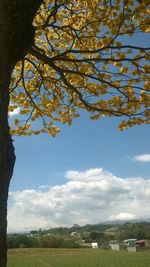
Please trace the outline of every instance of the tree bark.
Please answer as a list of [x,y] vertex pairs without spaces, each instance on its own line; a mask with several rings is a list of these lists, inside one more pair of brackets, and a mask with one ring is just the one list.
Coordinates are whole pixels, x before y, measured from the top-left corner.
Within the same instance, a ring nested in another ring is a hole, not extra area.
[[15,162],[15,157],[13,145],[11,139],[12,138],[6,139],[6,135],[1,135],[0,142],[0,267],[3,267],[7,266],[7,203],[9,186],[10,180],[12,176]]
[[7,225],[7,204],[8,192],[10,180],[12,176],[15,162],[15,157],[14,150],[11,137],[9,133],[8,118],[8,110],[9,96],[9,92],[8,88],[10,80],[11,75],[9,66],[7,66],[2,58],[0,52],[0,108],[0,267],[5,267],[7,264],[7,242],[6,238],[7,234],[6,235]]
[[11,136],[9,131],[8,114],[8,109],[10,97],[9,94],[9,86],[12,72],[15,66],[18,61],[23,59],[30,49],[34,42],[34,38],[35,30],[32,24],[33,19],[39,7],[43,0],[0,0],[0,267],[7,267],[7,205],[8,193],[10,181],[12,176],[15,162],[15,156],[13,144]]

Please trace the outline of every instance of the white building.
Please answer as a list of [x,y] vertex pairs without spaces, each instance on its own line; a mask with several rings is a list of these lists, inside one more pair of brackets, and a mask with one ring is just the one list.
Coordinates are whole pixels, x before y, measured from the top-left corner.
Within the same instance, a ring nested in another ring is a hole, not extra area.
[[92,243],[92,248],[95,248],[93,249],[98,248],[98,243],[96,242],[94,243]]

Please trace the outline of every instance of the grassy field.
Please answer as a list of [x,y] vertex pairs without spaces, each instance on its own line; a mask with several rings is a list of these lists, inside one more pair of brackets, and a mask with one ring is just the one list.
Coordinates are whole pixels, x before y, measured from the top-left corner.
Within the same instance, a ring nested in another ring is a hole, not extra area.
[[42,267],[46,266],[53,267],[150,267],[150,252],[142,252],[136,253],[116,251],[107,250],[77,249],[14,249],[8,251],[8,267]]

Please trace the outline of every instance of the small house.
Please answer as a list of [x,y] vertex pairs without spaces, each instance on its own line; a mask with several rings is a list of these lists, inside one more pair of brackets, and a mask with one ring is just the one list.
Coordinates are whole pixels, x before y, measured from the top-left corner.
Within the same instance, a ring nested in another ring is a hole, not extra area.
[[127,239],[123,241],[123,244],[127,247],[134,247],[136,243],[137,239]]
[[139,247],[145,247],[145,240],[139,240],[135,242],[135,245]]
[[148,250],[149,252],[150,248],[150,240],[139,240],[135,241],[135,242],[134,246],[129,246],[127,247],[127,251],[132,252],[144,251]]
[[92,243],[92,248],[94,249],[98,248],[98,243],[96,242],[94,243]]

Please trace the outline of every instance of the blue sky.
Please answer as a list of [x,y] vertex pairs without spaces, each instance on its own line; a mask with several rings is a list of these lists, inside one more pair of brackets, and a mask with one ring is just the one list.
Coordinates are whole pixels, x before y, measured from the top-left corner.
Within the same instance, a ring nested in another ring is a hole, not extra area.
[[17,159],[13,177],[10,189],[9,208],[8,217],[9,221],[8,228],[10,232],[52,227],[59,226],[70,226],[76,223],[82,225],[88,223],[97,223],[112,220],[149,219],[150,209],[147,205],[150,199],[150,154],[149,125],[137,126],[122,132],[117,130],[118,119],[103,119],[99,121],[91,121],[87,114],[83,114],[80,119],[76,119],[72,126],[63,126],[60,134],[55,138],[45,135],[29,137],[21,137],[15,138],[14,143],[16,150]]
[[149,126],[144,125],[134,127],[122,132],[117,130],[117,119],[103,119],[99,121],[91,121],[85,113],[80,119],[76,119],[72,125],[72,126],[63,126],[61,132],[57,137],[53,138],[48,135],[44,135],[29,137],[17,137],[14,142],[17,159],[13,179],[11,183],[11,190],[17,190],[36,187],[46,184],[54,185],[64,183],[64,179],[63,175],[65,171],[73,169],[80,171],[92,168],[102,167],[107,170],[111,171],[115,175],[124,177],[141,176],[144,178],[149,178],[150,167],[148,163],[133,161],[133,156],[140,154],[146,154],[150,153],[149,130]]

